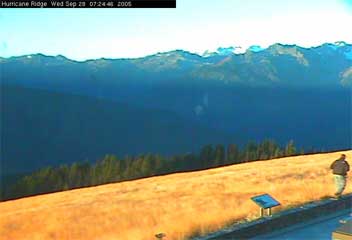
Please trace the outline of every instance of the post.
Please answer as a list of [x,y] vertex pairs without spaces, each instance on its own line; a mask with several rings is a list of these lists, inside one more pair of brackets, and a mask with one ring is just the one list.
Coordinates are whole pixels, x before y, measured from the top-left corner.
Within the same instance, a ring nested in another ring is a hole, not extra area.
[[268,208],[267,211],[267,215],[270,216],[271,216],[271,208]]
[[264,215],[264,208],[260,208],[260,217],[263,217]]

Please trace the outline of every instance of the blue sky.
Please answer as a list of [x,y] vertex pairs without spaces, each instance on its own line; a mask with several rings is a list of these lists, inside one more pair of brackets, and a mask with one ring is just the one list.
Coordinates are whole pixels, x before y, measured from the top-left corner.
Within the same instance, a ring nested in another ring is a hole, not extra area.
[[243,50],[252,45],[260,45],[266,47],[277,42],[289,44],[295,44],[307,47],[320,45],[325,42],[345,41],[351,43],[352,39],[351,25],[352,21],[352,0],[210,0],[177,0],[177,9],[0,9],[0,56],[5,57],[37,53],[52,55],[62,54],[67,57],[78,60],[93,59],[103,57],[113,58],[136,57],[177,49],[182,49],[201,54],[206,50],[214,50],[219,47],[241,46]]

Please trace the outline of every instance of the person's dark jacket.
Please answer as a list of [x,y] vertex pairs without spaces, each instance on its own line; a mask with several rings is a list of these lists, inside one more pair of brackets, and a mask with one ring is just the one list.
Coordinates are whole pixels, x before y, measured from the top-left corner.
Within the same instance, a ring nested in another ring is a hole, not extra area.
[[349,166],[348,162],[342,159],[338,159],[333,162],[330,167],[333,171],[333,174],[338,175],[346,176],[347,172],[350,170],[350,166]]

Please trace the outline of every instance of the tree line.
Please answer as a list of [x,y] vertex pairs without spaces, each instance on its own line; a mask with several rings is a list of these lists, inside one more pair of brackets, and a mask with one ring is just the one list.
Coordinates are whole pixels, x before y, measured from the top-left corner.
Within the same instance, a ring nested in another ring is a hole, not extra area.
[[265,140],[259,143],[252,141],[248,143],[241,149],[235,144],[230,144],[226,146],[221,144],[215,145],[207,145],[203,146],[198,154],[190,153],[182,154],[166,157],[159,154],[141,154],[137,156],[126,156],[122,158],[109,154],[98,160],[94,163],[84,162],[78,162],[68,165],[62,165],[58,167],[46,167],[32,173],[21,178],[16,182],[10,186],[2,189],[1,194],[1,200],[5,200],[40,194],[60,191],[109,183],[114,183],[129,180],[133,180],[141,178],[180,172],[199,170],[260,160],[264,160],[293,155],[304,154],[304,150],[298,152],[292,140],[282,147],[272,140]]

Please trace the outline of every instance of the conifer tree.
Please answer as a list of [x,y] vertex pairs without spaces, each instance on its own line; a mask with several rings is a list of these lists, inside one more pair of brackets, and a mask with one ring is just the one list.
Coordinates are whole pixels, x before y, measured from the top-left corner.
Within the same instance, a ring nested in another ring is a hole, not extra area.
[[285,151],[285,156],[291,156],[295,154],[296,154],[296,146],[295,148],[293,140],[290,140],[286,146]]
[[206,145],[201,149],[200,158],[202,168],[209,168],[214,160],[214,156],[213,149],[212,145]]
[[219,144],[215,147],[215,153],[214,166],[220,166],[224,165],[225,161],[225,150],[223,145]]
[[234,144],[229,144],[227,150],[227,154],[226,163],[232,164],[233,163],[238,163],[240,160],[240,153],[238,147]]

